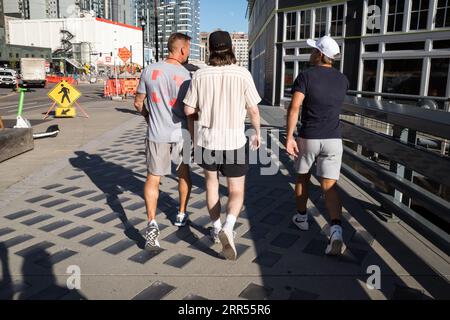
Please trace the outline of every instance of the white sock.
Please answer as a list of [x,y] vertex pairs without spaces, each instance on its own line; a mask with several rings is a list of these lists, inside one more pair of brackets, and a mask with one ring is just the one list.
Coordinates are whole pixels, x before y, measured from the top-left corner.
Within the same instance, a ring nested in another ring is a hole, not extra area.
[[227,217],[226,222],[223,228],[226,229],[231,232],[234,230],[234,227],[237,220],[237,217],[234,216],[230,214],[228,214]]
[[158,222],[157,224],[156,220],[152,220],[149,222],[149,226],[159,227],[158,226]]
[[181,212],[179,210],[178,215],[178,216],[184,218],[186,214],[187,213]]
[[213,226],[214,229],[216,233],[220,232],[222,229],[222,224],[220,218],[217,220],[212,222]]

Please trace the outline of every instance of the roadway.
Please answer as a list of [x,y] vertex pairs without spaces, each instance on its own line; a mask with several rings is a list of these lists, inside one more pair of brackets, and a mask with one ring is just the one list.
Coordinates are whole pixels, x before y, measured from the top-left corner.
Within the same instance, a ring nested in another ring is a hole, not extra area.
[[[45,113],[52,103],[47,94],[53,86],[50,85],[46,88],[32,88],[26,93],[24,107],[24,115],[27,116],[27,113],[34,112],[40,110]],[[19,95],[10,88],[0,88],[0,114],[3,118],[7,118],[11,116],[15,116],[17,112]],[[82,84],[77,87],[83,94],[79,101],[80,104],[102,100],[103,85],[98,85]]]

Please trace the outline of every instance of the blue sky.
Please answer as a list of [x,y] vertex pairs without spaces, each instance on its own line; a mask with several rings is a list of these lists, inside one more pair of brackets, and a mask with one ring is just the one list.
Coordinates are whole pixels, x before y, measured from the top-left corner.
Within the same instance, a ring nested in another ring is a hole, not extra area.
[[218,28],[231,32],[236,31],[241,31],[248,32],[248,23],[246,19],[247,0],[201,0],[201,26],[200,31],[210,32]]

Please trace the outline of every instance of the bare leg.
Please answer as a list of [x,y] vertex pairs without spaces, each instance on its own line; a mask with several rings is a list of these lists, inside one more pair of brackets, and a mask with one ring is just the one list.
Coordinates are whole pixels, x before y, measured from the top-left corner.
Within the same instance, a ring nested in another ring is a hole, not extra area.
[[221,206],[219,192],[219,178],[217,172],[209,171],[205,170],[206,189],[207,199],[207,205],[211,219],[212,221],[216,221],[220,219],[221,210]]
[[149,221],[156,220],[156,214],[157,204],[159,196],[159,186],[161,177],[157,176],[154,176],[149,174],[145,185],[144,194],[145,201],[147,210],[148,218]]
[[310,181],[311,176],[310,174],[306,174],[304,175],[298,175],[297,180],[297,182],[295,192],[296,199],[297,209],[300,212],[306,212],[307,210],[307,203],[309,198],[309,194],[308,185]]
[[325,200],[327,209],[330,215],[331,220],[342,220],[342,204],[339,193],[337,191],[337,181],[328,179],[321,179],[321,188],[325,195]]
[[187,208],[191,193],[192,187],[192,183],[191,178],[190,169],[188,165],[182,164],[179,170],[178,171],[179,185],[179,189],[180,207],[179,209],[181,213],[186,213]]
[[245,186],[245,175],[244,177],[234,178],[229,178],[227,179],[229,191],[229,199],[227,209],[227,214],[235,216],[237,218],[241,212],[243,207],[244,202]]

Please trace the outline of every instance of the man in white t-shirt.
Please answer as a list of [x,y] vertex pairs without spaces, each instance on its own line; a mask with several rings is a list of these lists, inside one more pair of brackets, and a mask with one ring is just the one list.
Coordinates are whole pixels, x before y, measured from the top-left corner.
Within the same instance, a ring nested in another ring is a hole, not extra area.
[[[237,254],[234,242],[234,226],[243,206],[245,186],[245,178],[249,168],[247,148],[247,138],[245,134],[245,121],[248,114],[256,133],[251,139],[250,146],[254,151],[260,147],[260,118],[258,105],[261,101],[250,72],[246,69],[236,65],[236,60],[232,47],[232,41],[229,33],[222,31],[216,31],[209,36],[209,47],[210,53],[209,66],[197,71],[194,75],[189,90],[184,100],[185,106],[185,112],[187,116],[198,114],[198,129],[197,136],[194,140],[201,149],[201,159],[197,162],[205,171],[208,209],[213,223],[213,228],[211,235],[214,242],[222,243],[224,257],[230,260],[237,260]],[[226,223],[222,226],[220,217],[221,207],[219,192],[219,171],[227,178],[229,193],[229,198]]]

